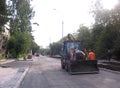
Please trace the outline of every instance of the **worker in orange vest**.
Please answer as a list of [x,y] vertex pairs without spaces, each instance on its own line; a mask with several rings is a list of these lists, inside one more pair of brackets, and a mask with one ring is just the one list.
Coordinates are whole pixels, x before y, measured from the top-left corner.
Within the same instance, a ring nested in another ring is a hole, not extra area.
[[89,50],[88,56],[88,60],[96,60],[96,56],[94,52],[91,50]]

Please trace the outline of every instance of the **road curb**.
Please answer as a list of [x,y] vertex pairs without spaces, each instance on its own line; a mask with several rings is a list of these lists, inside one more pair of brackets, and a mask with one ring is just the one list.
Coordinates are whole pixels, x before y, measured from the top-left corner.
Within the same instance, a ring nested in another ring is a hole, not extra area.
[[104,68],[99,68],[100,70],[107,71],[113,73],[120,74],[120,72],[118,71],[116,71]]
[[16,61],[13,59],[14,60],[10,60],[0,61],[0,65],[6,64],[9,63]]
[[19,87],[25,76],[29,70],[30,67],[27,67],[18,81],[15,86],[15,87],[12,88],[19,88]]

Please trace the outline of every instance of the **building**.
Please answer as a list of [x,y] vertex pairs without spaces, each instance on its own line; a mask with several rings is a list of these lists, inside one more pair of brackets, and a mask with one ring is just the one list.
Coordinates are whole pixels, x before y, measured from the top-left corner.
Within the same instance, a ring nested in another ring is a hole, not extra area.
[[3,30],[0,32],[0,56],[5,57],[6,55],[5,56],[6,49],[7,41],[10,35],[9,30],[10,29],[8,25],[4,25],[1,29]]

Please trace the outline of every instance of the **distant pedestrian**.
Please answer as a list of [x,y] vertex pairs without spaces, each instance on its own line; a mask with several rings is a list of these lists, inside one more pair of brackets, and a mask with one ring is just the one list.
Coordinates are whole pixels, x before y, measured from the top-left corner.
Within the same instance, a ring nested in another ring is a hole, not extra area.
[[88,60],[96,60],[96,56],[94,52],[91,50],[89,50],[88,56]]
[[108,61],[110,61],[112,56],[112,54],[111,50],[108,50],[107,53],[107,57]]

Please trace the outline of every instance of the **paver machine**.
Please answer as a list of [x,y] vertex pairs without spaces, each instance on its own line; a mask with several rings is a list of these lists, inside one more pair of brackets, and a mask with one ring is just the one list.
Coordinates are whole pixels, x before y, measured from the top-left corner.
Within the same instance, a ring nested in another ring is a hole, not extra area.
[[67,41],[66,39],[63,43],[61,55],[62,55],[61,62],[61,68],[64,69],[71,74],[86,73],[98,73],[99,71],[97,63],[97,60],[86,60],[86,58],[83,51],[82,52],[83,48],[82,45],[80,41],[76,40],[75,39],[71,34],[68,34]]

